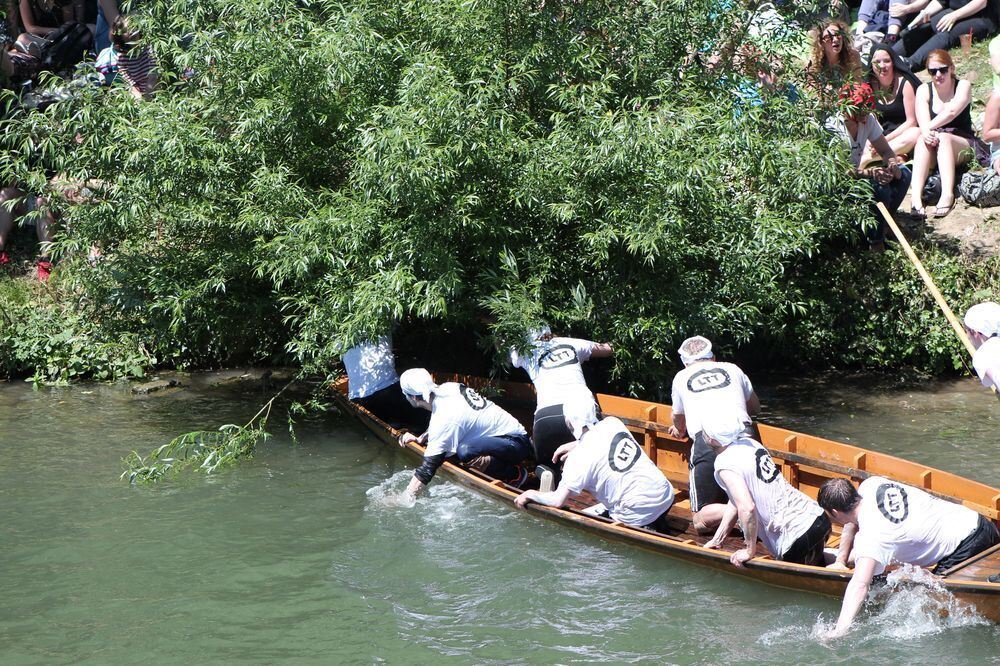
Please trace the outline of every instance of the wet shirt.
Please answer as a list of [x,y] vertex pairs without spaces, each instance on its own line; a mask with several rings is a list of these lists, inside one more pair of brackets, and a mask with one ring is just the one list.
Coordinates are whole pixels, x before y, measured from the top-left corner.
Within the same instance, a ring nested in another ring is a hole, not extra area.
[[[986,340],[976,351],[973,356],[973,366],[983,385],[987,387],[993,387],[993,381],[1000,382],[1000,337],[995,336]],[[994,381],[987,377],[988,372]]]
[[534,384],[537,395],[537,409],[565,403],[577,399],[593,399],[593,395],[586,384],[581,364],[589,359],[597,344],[588,340],[560,337],[554,337],[547,341],[533,341],[532,349],[523,355],[512,349],[510,356],[512,364],[525,370]]
[[586,432],[574,450],[568,455],[564,464],[560,485],[575,493],[588,492],[604,505],[613,519],[628,525],[639,527],[650,524],[670,508],[673,501],[673,490],[671,484],[644,452],[621,421],[614,417],[607,417]]
[[758,537],[775,557],[783,555],[800,536],[805,533],[823,512],[818,503],[790,485],[784,477],[764,447],[753,439],[743,438],[726,447],[717,457],[715,463],[715,477],[720,486],[729,492],[720,472],[728,470],[739,476],[745,483],[753,500],[760,528]]
[[441,455],[446,457],[456,454],[460,443],[472,444],[482,439],[506,435],[526,435],[526,430],[514,417],[497,405],[463,384],[448,382],[435,389],[430,422],[427,433],[428,441],[424,455],[425,459]]
[[749,425],[752,421],[746,409],[746,403],[754,391],[749,379],[738,366],[730,363],[711,361],[700,361],[691,364],[676,374],[672,384],[672,409],[675,414],[685,415],[687,432],[693,437],[703,430],[705,424],[715,418],[727,418],[733,414]]
[[963,506],[934,497],[920,489],[881,477],[871,477],[860,484],[858,491],[862,498],[858,510],[858,531],[853,544],[854,559],[866,557],[876,560],[875,574],[881,573],[892,563],[907,563],[925,567],[933,565],[956,550],[959,544],[975,530],[978,524],[978,514]]
[[349,399],[357,399],[367,397],[398,382],[399,378],[395,368],[395,360],[390,336],[383,336],[374,341],[363,342],[347,351],[343,356],[342,360],[348,375]]

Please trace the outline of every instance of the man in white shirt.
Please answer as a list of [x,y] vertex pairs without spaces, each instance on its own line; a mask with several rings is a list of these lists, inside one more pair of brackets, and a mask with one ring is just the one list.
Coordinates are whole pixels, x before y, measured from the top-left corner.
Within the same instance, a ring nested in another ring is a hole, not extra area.
[[527,478],[527,471],[519,464],[532,456],[531,442],[523,426],[510,414],[466,385],[452,382],[437,385],[424,368],[414,368],[404,372],[400,379],[401,389],[410,405],[432,412],[428,430],[419,437],[407,432],[400,437],[399,443],[402,447],[411,441],[426,444],[423,464],[416,469],[406,492],[413,498],[428,484],[438,469],[448,457],[454,456],[467,466],[519,488]]
[[964,324],[971,341],[976,348],[976,352],[973,356],[973,366],[983,385],[987,387],[1000,389],[1000,304],[993,302],[985,302],[971,306],[964,317]]
[[590,400],[564,404],[567,424],[577,439],[560,447],[555,454],[557,460],[565,459],[561,481],[554,491],[527,490],[514,501],[521,509],[531,502],[557,507],[564,507],[569,497],[588,492],[599,501],[610,518],[627,525],[666,532],[666,515],[673,502],[673,488],[662,473],[648,457],[622,422],[613,416],[598,420],[594,403]]
[[881,477],[869,477],[856,488],[847,478],[830,479],[820,489],[817,502],[827,511],[834,522],[844,526],[838,555],[833,567],[846,568],[850,558],[854,560],[854,572],[846,590],[837,624],[825,637],[834,638],[846,634],[866,597],[873,577],[882,573],[891,564],[910,564],[923,567],[934,566],[933,573],[941,574],[978,553],[1000,542],[1000,536],[995,525],[981,515],[964,506],[934,497],[920,489]]
[[406,428],[419,432],[426,431],[430,417],[426,411],[412,407],[404,398],[400,390],[399,379],[396,371],[391,336],[382,336],[374,340],[362,341],[343,354],[342,361],[348,377],[348,396],[350,400],[360,405],[394,428]]
[[[537,397],[532,436],[537,462],[541,465],[551,466],[553,454],[561,445],[574,440],[565,423],[563,408],[564,403],[579,401],[595,400],[586,383],[581,365],[590,359],[610,356],[613,352],[611,345],[582,339],[553,336],[547,326],[537,330],[529,332],[528,347],[523,353],[515,349],[511,349],[510,358],[513,366],[524,369],[535,386]],[[554,468],[554,481],[558,481],[559,469]]]
[[670,434],[679,438],[692,437],[692,448],[689,461],[690,476],[689,493],[693,524],[698,533],[707,534],[714,530],[722,519],[728,498],[715,479],[714,470],[715,455],[702,434],[703,429],[710,423],[730,424],[734,419],[744,422],[748,436],[753,434],[751,416],[759,410],[759,401],[747,376],[735,364],[716,362],[710,341],[697,335],[684,341],[678,350],[685,368],[675,376],[672,385],[672,423]]
[[758,442],[744,434],[744,423],[735,419],[729,426],[712,424],[706,427],[705,437],[717,455],[715,462],[715,477],[731,499],[714,538],[704,545],[708,548],[719,548],[732,529],[738,517],[747,547],[732,554],[731,561],[737,568],[757,556],[757,535],[776,560],[818,566],[825,566],[824,546],[832,528],[829,518],[816,502],[788,483],[766,449]]

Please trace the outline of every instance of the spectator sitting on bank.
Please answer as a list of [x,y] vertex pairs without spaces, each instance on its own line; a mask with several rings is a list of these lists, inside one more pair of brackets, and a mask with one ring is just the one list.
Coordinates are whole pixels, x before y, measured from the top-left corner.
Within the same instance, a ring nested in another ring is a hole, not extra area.
[[[875,201],[883,203],[891,213],[897,210],[905,197],[912,173],[903,164],[903,160],[896,155],[883,133],[883,129],[872,112],[874,108],[874,97],[871,87],[864,83],[843,86],[839,95],[844,108],[842,119],[838,119],[843,126],[838,128],[838,133],[846,135],[851,151],[851,159],[855,177],[871,179],[873,185]],[[861,158],[868,143],[874,148],[883,161],[882,166],[861,167]],[[879,217],[879,224],[875,231],[868,232],[868,237],[873,249],[880,249],[884,242],[884,225]]]
[[19,0],[19,10],[20,20],[25,32],[41,37],[46,37],[68,22],[85,23],[84,0]]
[[[987,156],[989,152],[974,133],[971,117],[971,85],[969,81],[957,79],[954,64],[949,53],[939,49],[927,54],[927,69],[933,80],[920,86],[916,98],[916,112],[921,135],[915,146],[911,187],[911,214],[917,216],[929,215],[943,217],[951,211],[955,203],[954,193],[957,167],[966,161],[973,152]],[[940,199],[931,211],[925,211],[922,199],[922,190],[931,170],[936,165],[940,174],[942,189]]]
[[127,84],[132,94],[140,99],[149,99],[156,90],[158,80],[156,59],[148,46],[142,46],[142,32],[135,26],[131,16],[120,14],[115,20],[111,28],[111,39],[112,45],[99,54],[97,64],[105,84],[109,84],[117,72]]
[[45,199],[41,197],[27,196],[20,190],[14,187],[0,188],[0,266],[10,263],[9,247],[11,234],[16,220],[21,217],[34,220],[41,250],[37,266],[38,279],[44,281],[48,279],[53,265],[47,258],[52,236],[52,228],[54,221],[54,215],[48,207]]
[[1000,91],[994,89],[991,93],[987,104],[983,122],[983,140],[989,143],[991,147],[990,162],[990,167],[995,171],[1000,173]]
[[861,81],[862,70],[860,57],[852,42],[848,28],[841,20],[828,19],[812,32],[811,58],[806,67],[807,80],[809,84],[820,96],[825,105],[831,106],[835,104],[837,91],[846,83]]
[[[875,100],[874,113],[882,128],[886,138],[896,155],[904,156],[912,152],[915,145],[920,136],[920,130],[917,122],[915,107],[916,89],[921,83],[909,70],[888,44],[879,44],[873,49],[871,57],[871,69],[865,80],[872,88]],[[864,157],[860,166],[865,167],[878,157],[874,146],[870,146],[869,151]]]
[[931,0],[910,23],[910,27],[892,47],[901,55],[908,56],[914,70],[919,71],[924,68],[930,55],[933,51],[953,48],[959,45],[961,35],[971,34],[974,40],[982,40],[997,33],[996,11],[989,0]]
[[94,51],[99,54],[111,45],[110,36],[110,29],[114,22],[120,14],[120,8],[116,0],[97,0],[97,18],[94,33]]
[[858,13],[858,20],[855,26],[856,33],[883,33],[885,43],[893,43],[897,40],[902,27],[901,17],[892,15],[890,11],[891,6],[905,4],[905,0],[862,0]]

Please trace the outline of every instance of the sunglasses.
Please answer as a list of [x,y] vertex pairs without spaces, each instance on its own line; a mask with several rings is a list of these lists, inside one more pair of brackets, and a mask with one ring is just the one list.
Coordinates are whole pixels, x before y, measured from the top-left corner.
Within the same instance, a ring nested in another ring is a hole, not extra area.
[[950,68],[946,66],[942,67],[928,67],[927,70],[930,75],[935,76],[941,74],[946,74]]
[[834,39],[841,40],[843,39],[843,35],[840,33],[836,33],[834,34],[826,34],[821,37],[822,41],[827,42],[832,42]]

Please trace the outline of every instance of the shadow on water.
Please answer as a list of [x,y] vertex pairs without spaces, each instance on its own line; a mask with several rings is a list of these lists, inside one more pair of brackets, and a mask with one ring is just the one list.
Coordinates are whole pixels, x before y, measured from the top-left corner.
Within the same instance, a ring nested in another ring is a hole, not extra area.
[[[413,464],[356,426],[332,416],[302,423],[294,445],[274,420],[275,435],[252,460],[210,478],[194,474],[136,489],[118,481],[120,458],[134,448],[145,452],[183,431],[243,421],[259,408],[262,396],[253,390],[192,387],[165,395],[136,397],[124,385],[33,391],[25,385],[0,386],[0,524],[4,524],[0,550],[0,659],[5,663],[190,661],[508,662],[572,663],[600,661],[678,663],[856,661],[985,663],[1000,654],[999,632],[924,589],[900,591],[872,608],[856,633],[830,647],[814,639],[816,628],[835,619],[838,601],[774,588],[609,542],[507,508],[452,484],[436,482],[413,507],[386,506],[379,498],[405,487]],[[1000,468],[995,462],[993,399],[968,382],[904,388],[851,385],[827,381],[758,384],[770,422],[871,446],[994,483]]]

